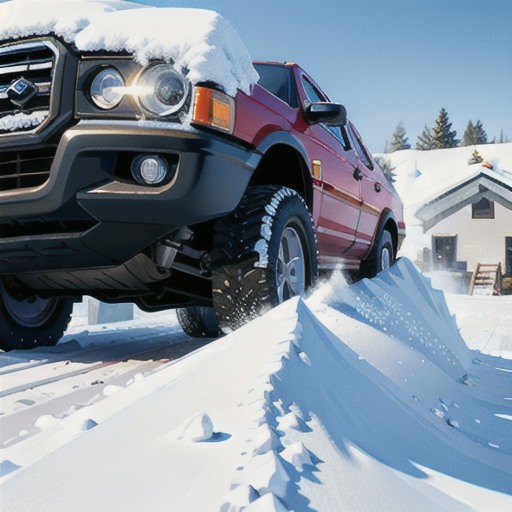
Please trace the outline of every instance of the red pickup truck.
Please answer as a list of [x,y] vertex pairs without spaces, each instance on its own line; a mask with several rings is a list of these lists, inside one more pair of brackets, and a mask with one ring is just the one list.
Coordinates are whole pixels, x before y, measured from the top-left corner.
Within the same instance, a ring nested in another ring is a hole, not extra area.
[[[190,83],[185,75],[166,62],[152,61],[143,67],[127,53],[92,52],[84,55],[53,36],[6,42],[0,46],[0,347],[6,350],[56,344],[66,328],[74,302],[87,295],[109,303],[133,302],[146,312],[175,308],[184,330],[192,336],[215,336],[233,330],[270,308],[314,285],[318,275],[339,268],[369,277],[392,264],[405,234],[401,203],[340,104],[331,102],[309,75],[296,64],[253,63],[261,79],[247,94],[239,90],[235,97],[228,96],[216,82]],[[125,84],[132,84],[139,94],[127,94]],[[8,123],[20,114],[26,122]]]

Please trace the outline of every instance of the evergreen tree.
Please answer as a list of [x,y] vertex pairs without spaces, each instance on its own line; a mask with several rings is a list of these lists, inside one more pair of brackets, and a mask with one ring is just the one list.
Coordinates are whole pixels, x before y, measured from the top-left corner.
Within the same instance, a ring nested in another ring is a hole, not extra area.
[[487,135],[484,129],[483,128],[482,124],[479,119],[474,127],[475,132],[477,141],[477,144],[487,144]]
[[418,136],[418,140],[416,144],[416,149],[421,150],[428,150],[435,149],[435,145],[433,139],[432,130],[425,125],[424,129],[421,135]]
[[391,143],[390,152],[394,152],[400,150],[410,149],[411,147],[408,141],[408,137],[406,137],[406,132],[404,127],[402,123],[399,123],[393,135],[393,139]]
[[462,146],[470,146],[478,144],[478,138],[475,127],[472,122],[471,119],[468,123],[466,130],[465,130],[462,142]]
[[433,128],[434,134],[433,140],[436,148],[452,148],[457,146],[459,142],[455,137],[457,133],[455,130],[451,130],[452,123],[449,123],[447,111],[443,108],[442,108],[436,121],[436,126]]
[[395,181],[396,174],[393,172],[394,170],[389,161],[385,159],[381,157],[376,159],[377,162],[381,168],[383,173],[386,178],[390,183],[394,183],[396,180]]

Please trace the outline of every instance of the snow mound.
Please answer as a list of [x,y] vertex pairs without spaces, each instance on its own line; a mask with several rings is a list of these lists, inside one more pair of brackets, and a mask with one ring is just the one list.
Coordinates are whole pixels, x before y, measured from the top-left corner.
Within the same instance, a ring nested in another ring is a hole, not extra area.
[[365,279],[341,291],[329,305],[332,308],[362,322],[399,341],[412,350],[418,351],[446,373],[456,379],[462,378],[466,372],[465,368],[471,363],[471,356],[464,341],[459,333],[455,318],[450,315],[443,292],[432,288],[429,280],[421,275],[410,260],[403,258],[386,272],[379,275],[378,279],[371,280]]
[[[256,435],[252,436],[253,456],[233,485],[256,490],[261,497],[253,501],[247,493],[233,493],[223,511],[260,510],[259,505],[290,510],[424,510],[464,510],[468,502],[476,510],[487,510],[491,502],[495,510],[507,509],[511,499],[499,493],[511,493],[510,472],[512,445],[510,438],[510,364],[470,350],[466,347],[449,312],[442,292],[434,289],[409,260],[403,259],[373,280],[364,280],[349,287],[341,285],[338,278],[322,286],[307,302],[295,299],[278,308],[287,319],[296,307],[296,325],[281,343],[289,351],[281,358],[280,367],[272,375],[260,378],[250,394],[251,405],[258,405]],[[491,430],[481,429],[484,422]]]
[[175,8],[153,8],[130,2],[58,1],[52,0],[43,2],[23,0],[17,0],[0,4],[0,16],[2,20],[0,39],[13,39],[36,35],[54,34],[75,45],[79,51],[94,51],[98,50],[131,52],[139,63],[146,64],[152,59],[160,59],[173,63],[176,68],[185,73],[192,83],[212,81],[223,87],[227,94],[234,96],[238,88],[249,94],[251,85],[257,83],[258,75],[253,66],[248,51],[237,34],[225,19],[215,12],[201,9]]
[[199,413],[193,415],[185,420],[173,433],[173,434],[177,440],[183,440],[193,442],[200,442],[210,440],[213,434],[213,424],[209,416],[205,413]]
[[[512,489],[511,383],[512,361],[485,355],[464,346],[442,295],[406,259],[375,277],[348,287],[337,278],[325,284],[306,301],[295,297],[235,332],[158,371],[106,399],[84,408],[52,425],[53,418],[45,418],[44,430],[3,450],[2,506],[11,511],[73,510],[77,495],[86,496],[81,510],[218,510],[222,512],[307,510],[425,512],[510,510]],[[175,433],[214,432],[211,424],[204,428],[205,415],[193,412],[207,410],[214,416],[216,430],[229,433],[197,443],[176,442]],[[84,430],[84,422],[91,418],[99,426]],[[80,462],[69,471],[69,460]]]

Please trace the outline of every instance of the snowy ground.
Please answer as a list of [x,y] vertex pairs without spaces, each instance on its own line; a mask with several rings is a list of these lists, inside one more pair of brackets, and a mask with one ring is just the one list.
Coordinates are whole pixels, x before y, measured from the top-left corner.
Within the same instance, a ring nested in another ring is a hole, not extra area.
[[[511,297],[447,296],[431,287],[408,260],[403,259],[389,271],[347,287],[340,276],[323,285],[307,300],[291,300],[231,335],[215,341],[190,342],[178,326],[174,314],[143,316],[131,322],[85,329],[78,318],[58,347],[42,351],[2,353],[0,375],[1,381],[2,475],[1,484],[2,510],[14,511],[215,511],[347,511],[510,511],[512,504]],[[457,314],[458,327],[449,312]]]

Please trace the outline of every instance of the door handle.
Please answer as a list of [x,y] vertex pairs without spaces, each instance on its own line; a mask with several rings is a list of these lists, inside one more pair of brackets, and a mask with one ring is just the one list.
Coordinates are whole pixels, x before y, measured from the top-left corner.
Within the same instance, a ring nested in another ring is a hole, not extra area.
[[364,176],[364,175],[360,169],[356,167],[353,174],[354,179],[358,180],[362,180]]
[[375,183],[374,186],[375,191],[378,193],[381,191],[381,187],[379,183]]

